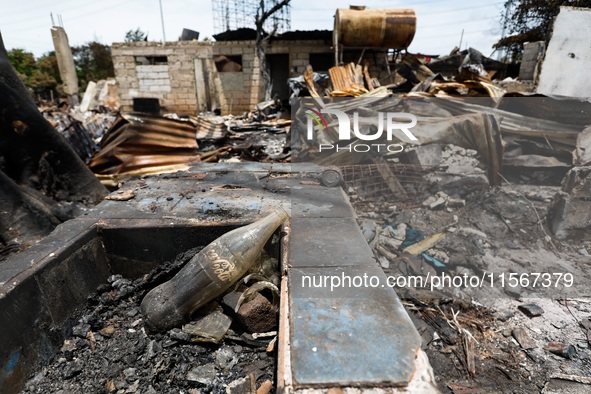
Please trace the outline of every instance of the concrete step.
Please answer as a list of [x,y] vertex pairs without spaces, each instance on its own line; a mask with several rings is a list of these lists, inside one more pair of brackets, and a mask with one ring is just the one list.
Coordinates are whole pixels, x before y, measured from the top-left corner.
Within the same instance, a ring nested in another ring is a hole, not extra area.
[[[126,201],[106,200],[82,216],[57,227],[54,232],[27,251],[3,261],[0,273],[0,327],[4,327],[0,340],[0,392],[13,392],[21,385],[37,363],[50,359],[60,346],[76,311],[110,274],[140,275],[158,264],[192,247],[207,244],[226,231],[259,218],[270,208],[280,206],[291,212],[291,219],[284,227],[282,297],[278,351],[278,392],[339,387],[373,388],[412,387],[415,380],[430,381],[428,361],[420,350],[420,338],[393,289],[386,285],[386,277],[376,262],[356,223],[354,211],[342,188],[322,186],[318,178],[323,169],[313,164],[226,163],[222,164],[199,164],[185,172],[144,178],[126,183],[120,191],[133,191],[133,198]],[[344,281],[348,278],[376,278],[377,286],[357,285],[356,279],[349,286],[329,287],[337,277]],[[304,278],[329,278],[328,286],[307,286]]]

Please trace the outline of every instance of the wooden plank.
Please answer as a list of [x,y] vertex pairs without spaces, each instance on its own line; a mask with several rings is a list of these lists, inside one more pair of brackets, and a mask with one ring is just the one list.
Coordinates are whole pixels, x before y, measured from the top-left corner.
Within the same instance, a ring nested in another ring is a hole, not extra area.
[[320,97],[315,88],[313,77],[313,71],[312,66],[308,65],[305,70],[303,76],[311,96],[316,98]]
[[402,251],[416,256],[422,253],[431,248],[441,240],[445,237],[445,233],[438,233],[414,244],[407,247]]
[[366,62],[363,68],[363,74],[367,88],[371,91],[375,89],[372,82],[372,79],[369,74],[369,64],[370,63]]
[[359,65],[355,65],[354,63],[350,63],[344,66],[336,66],[329,69],[329,75],[334,89],[331,93],[331,96],[338,97],[358,96],[368,92],[364,85],[363,68]]

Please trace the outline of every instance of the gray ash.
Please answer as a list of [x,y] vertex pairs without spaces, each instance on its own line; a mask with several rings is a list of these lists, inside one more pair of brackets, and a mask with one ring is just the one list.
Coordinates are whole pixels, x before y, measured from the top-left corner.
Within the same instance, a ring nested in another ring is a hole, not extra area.
[[254,377],[257,387],[267,380],[275,381],[275,355],[266,351],[268,341],[248,340],[248,335],[241,332],[240,327],[234,325],[220,344],[193,343],[189,335],[178,328],[173,329],[166,333],[151,333],[145,329],[139,306],[144,296],[150,289],[171,278],[198,250],[194,249],[179,255],[175,261],[163,264],[147,275],[132,281],[115,274],[89,298],[87,305],[76,325],[72,328],[70,338],[66,339],[51,364],[40,367],[34,376],[29,379],[21,393],[143,393],[225,393],[228,385],[238,392],[251,386],[250,379]]

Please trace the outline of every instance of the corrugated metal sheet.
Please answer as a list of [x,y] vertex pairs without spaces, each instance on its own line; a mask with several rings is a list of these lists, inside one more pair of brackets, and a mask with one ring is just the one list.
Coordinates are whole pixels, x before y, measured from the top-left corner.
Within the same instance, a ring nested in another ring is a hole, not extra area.
[[107,132],[101,142],[101,149],[92,159],[89,166],[96,174],[119,174],[129,172],[148,167],[155,167],[191,163],[199,160],[195,126],[190,122],[158,117],[134,114],[120,115],[112,126]]
[[358,96],[368,92],[364,85],[364,79],[362,66],[351,63],[344,66],[336,66],[329,69],[329,73],[332,85],[335,89],[331,92],[331,96]]

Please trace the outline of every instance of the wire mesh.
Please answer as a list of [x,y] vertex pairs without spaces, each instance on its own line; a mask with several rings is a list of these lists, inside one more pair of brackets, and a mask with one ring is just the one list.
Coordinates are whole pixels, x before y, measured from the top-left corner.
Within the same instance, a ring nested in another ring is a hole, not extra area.
[[[212,0],[212,6],[214,21],[214,32],[218,33],[241,28],[252,28],[260,5],[260,0]],[[287,4],[268,18],[263,27],[267,32],[276,31],[276,33],[282,33],[290,30],[291,16],[291,8]],[[265,0],[265,10],[271,9],[279,0]]]
[[424,176],[434,168],[415,165],[386,162],[382,164],[364,164],[343,166],[339,167],[343,175],[344,181],[350,194],[354,194],[358,200],[365,202],[374,202],[378,203],[385,202],[394,203],[401,207],[412,208],[419,206],[430,194],[429,189],[430,183]]

